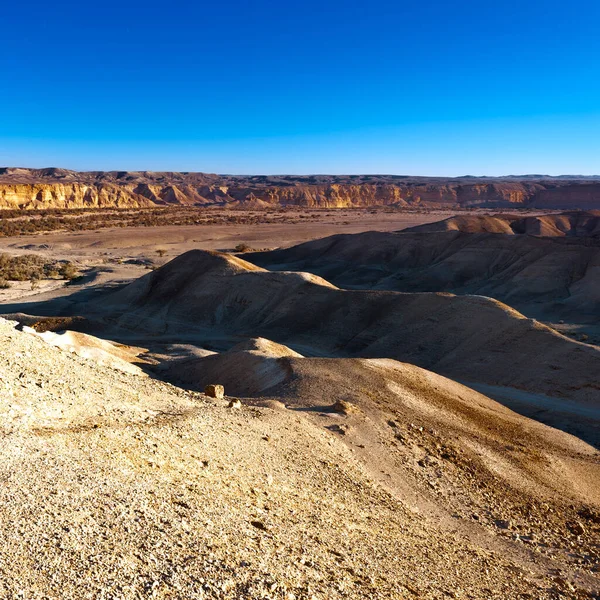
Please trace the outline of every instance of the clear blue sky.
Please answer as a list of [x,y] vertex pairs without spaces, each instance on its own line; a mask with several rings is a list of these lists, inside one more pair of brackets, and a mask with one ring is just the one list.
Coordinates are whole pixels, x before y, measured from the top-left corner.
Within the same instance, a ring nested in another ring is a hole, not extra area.
[[411,1],[353,0],[157,2],[150,1],[4,2],[1,13],[0,74],[0,165],[92,169],[194,170],[227,173],[382,173],[438,175],[532,173],[600,173],[600,2],[596,0],[417,0]]

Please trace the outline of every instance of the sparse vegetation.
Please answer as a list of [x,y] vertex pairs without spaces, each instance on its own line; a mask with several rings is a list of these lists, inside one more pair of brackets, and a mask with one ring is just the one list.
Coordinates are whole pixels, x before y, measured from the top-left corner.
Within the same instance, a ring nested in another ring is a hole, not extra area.
[[248,252],[252,250],[252,248],[246,243],[240,243],[235,246],[234,250],[237,252]]
[[[276,206],[263,210],[249,210],[242,208],[233,208],[193,206],[181,206],[129,209],[61,209],[25,210],[0,209],[0,237],[9,237],[55,231],[98,231],[111,227],[141,227],[207,225],[225,225],[290,224],[303,222],[308,219],[314,220],[323,217],[333,217],[337,214],[329,209],[308,208],[301,206]],[[378,207],[376,211],[390,213],[401,212],[408,213],[412,210],[389,206]],[[363,209],[346,209],[359,211]]]
[[62,264],[58,272],[61,277],[66,280],[70,281],[74,279],[78,276],[78,272],[76,267],[70,262],[65,262],[67,263]]
[[37,287],[42,279],[60,279],[71,280],[77,276],[77,269],[72,263],[59,261],[48,261],[38,255],[30,254],[18,256],[12,256],[6,253],[0,253],[0,288],[6,289],[11,286],[10,281],[30,281],[33,290]]

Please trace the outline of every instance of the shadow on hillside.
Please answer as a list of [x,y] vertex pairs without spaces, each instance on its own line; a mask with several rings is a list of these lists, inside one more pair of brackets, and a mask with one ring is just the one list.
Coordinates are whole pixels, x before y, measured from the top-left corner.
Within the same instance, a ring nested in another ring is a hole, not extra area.
[[[171,360],[169,346],[186,344],[220,352],[225,351],[245,338],[234,336],[216,338],[214,332],[195,330],[192,326],[186,334],[179,332],[173,334],[174,338],[169,338],[168,334],[148,336],[119,327],[114,316],[107,318],[100,301],[104,297],[128,284],[118,284],[82,288],[68,296],[33,302],[16,302],[0,305],[0,315],[29,325],[34,321],[26,320],[24,316],[61,318],[84,317],[77,325],[77,331],[122,344],[147,348],[150,353],[159,353]],[[600,450],[600,408],[590,408],[590,414],[579,414],[575,408],[557,398],[525,393],[519,390],[470,382],[462,383],[484,394],[517,413],[575,436]],[[193,389],[169,377],[169,369],[162,369],[160,364],[149,364],[142,359],[138,364],[150,377],[189,389]],[[326,413],[331,411],[329,406],[295,409],[301,411]],[[306,356],[311,354],[304,348],[293,348]],[[373,356],[361,356],[362,352],[356,352],[355,357],[378,358]],[[225,379],[222,383],[227,388],[227,383]]]

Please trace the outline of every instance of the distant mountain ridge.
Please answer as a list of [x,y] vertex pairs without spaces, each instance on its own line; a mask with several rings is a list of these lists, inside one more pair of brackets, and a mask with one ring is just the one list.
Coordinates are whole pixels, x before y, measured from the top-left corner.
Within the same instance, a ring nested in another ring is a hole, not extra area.
[[173,205],[246,207],[254,209],[293,206],[311,208],[360,208],[382,206],[414,208],[479,208],[600,209],[600,176],[566,175],[557,176],[531,175],[496,177],[463,176],[454,178],[392,175],[223,175],[197,172],[101,171],[80,172],[57,168],[36,169],[0,167],[0,209],[84,208],[89,207],[136,208]]

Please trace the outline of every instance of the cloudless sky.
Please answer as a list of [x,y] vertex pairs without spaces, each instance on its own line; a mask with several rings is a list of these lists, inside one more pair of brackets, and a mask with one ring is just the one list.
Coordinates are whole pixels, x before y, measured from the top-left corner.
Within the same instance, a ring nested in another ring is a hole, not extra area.
[[0,13],[0,165],[81,169],[176,170],[228,173],[385,173],[425,175],[492,175],[534,173],[600,174],[600,2],[596,0],[396,0],[181,1],[15,2],[3,1]]

